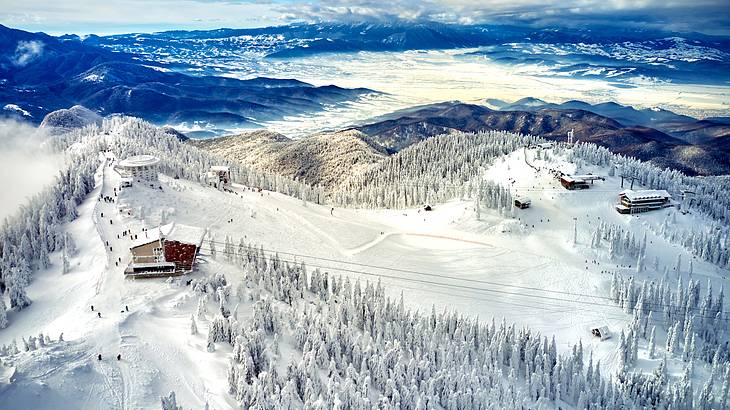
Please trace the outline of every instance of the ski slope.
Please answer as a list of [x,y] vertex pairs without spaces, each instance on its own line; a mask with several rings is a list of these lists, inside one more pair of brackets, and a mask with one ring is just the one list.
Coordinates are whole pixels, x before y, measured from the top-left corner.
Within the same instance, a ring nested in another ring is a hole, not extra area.
[[[608,177],[586,191],[566,191],[547,170],[556,167],[565,172],[607,174],[607,170],[588,167],[579,168],[560,157],[547,161],[537,159],[536,150],[519,150],[484,171],[483,178],[510,185],[514,195],[530,196],[532,208],[514,211],[514,219],[505,219],[493,211],[482,209],[478,218],[473,201],[457,200],[435,205],[433,211],[342,209],[308,203],[280,194],[236,185],[231,193],[161,174],[157,186],[135,185],[115,195],[121,176],[113,169],[114,155],[101,153],[95,189],[79,209],[79,218],[65,226],[79,244],[69,274],[60,275],[59,255],[53,255],[54,268],[38,273],[27,291],[34,304],[11,317],[11,326],[0,332],[0,345],[42,332],[55,341],[62,332],[65,342],[55,342],[46,349],[21,354],[12,360],[10,382],[0,383],[0,409],[124,409],[159,408],[159,397],[174,390],[184,408],[232,408],[237,405],[226,389],[227,346],[213,353],[206,352],[205,321],[198,321],[199,335],[190,335],[190,320],[198,300],[184,284],[186,279],[222,273],[234,287],[244,278],[241,269],[230,264],[223,252],[225,237],[260,245],[268,252],[277,252],[284,261],[305,262],[308,267],[363,280],[380,281],[393,298],[402,295],[407,306],[428,313],[432,308],[465,313],[485,321],[505,319],[547,335],[555,335],[559,350],[568,351],[577,341],[610,371],[615,361],[617,337],[602,342],[590,335],[591,327],[607,325],[615,336],[632,318],[608,299],[612,271],[657,279],[682,251],[685,262],[693,256],[654,234],[670,210],[630,216],[617,214],[613,208],[620,186],[620,178]],[[195,274],[175,279],[125,279],[122,272],[129,261],[129,238],[119,234],[126,229],[136,233],[170,221],[210,229]],[[609,260],[604,249],[591,249],[590,237],[601,219],[638,233],[648,232],[648,261],[659,255],[662,267],[635,274],[635,260]],[[728,285],[728,271],[695,259],[693,276],[717,285]],[[637,367],[652,370],[659,361],[641,353]],[[697,224],[697,215],[678,215],[678,224]],[[678,375],[683,364],[670,362],[670,374]],[[696,378],[704,378],[708,371],[698,364]],[[98,200],[104,196],[114,197],[113,204]],[[242,308],[239,321],[252,313]],[[573,243],[573,226],[577,227],[577,243]],[[218,252],[213,257],[209,238]]]

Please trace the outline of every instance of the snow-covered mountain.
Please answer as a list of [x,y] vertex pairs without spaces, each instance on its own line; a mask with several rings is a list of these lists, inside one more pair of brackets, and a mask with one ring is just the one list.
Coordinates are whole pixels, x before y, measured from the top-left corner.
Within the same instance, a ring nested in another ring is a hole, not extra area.
[[258,122],[281,119],[285,116],[315,113],[326,107],[353,100],[372,91],[364,89],[347,89],[334,86],[316,86],[292,79],[276,79],[257,76],[244,80],[213,75],[193,76],[173,71],[154,61],[143,61],[131,54],[113,51],[79,42],[65,40],[39,33],[30,33],[0,25],[0,106],[17,107],[25,111],[29,120],[37,124],[50,112],[76,105],[81,105],[101,115],[121,114],[132,115],[160,124],[185,124],[192,126],[238,129],[247,127],[256,128]]
[[[711,114],[726,115],[725,93],[730,75],[730,41],[725,37],[651,30],[393,22],[380,24],[292,24],[267,28],[54,37],[0,26],[0,116],[0,159],[5,165],[3,193],[11,183],[29,185],[23,205],[0,195],[6,217],[0,227],[0,409],[384,409],[720,409],[730,407],[730,316],[723,287],[730,284],[730,182],[727,177],[698,175],[730,174],[728,122],[724,118],[696,120]],[[32,186],[42,161],[60,159],[47,173],[52,184]],[[639,108],[617,103],[619,97],[640,100]],[[550,92],[573,100],[550,104]],[[23,157],[8,148],[11,142],[23,145]]]
[[[462,48],[480,48],[473,54],[486,56],[492,60],[515,66],[536,62],[556,76],[567,76],[579,78],[603,78],[615,81],[628,81],[639,77],[686,83],[708,83],[721,85],[725,83],[730,62],[730,43],[726,37],[715,37],[692,33],[675,33],[668,31],[588,27],[582,28],[499,25],[458,25],[429,22],[418,23],[398,21],[390,23],[345,23],[295,24],[253,29],[225,29],[198,31],[171,31],[147,34],[137,33],[101,37],[91,36],[83,39],[84,43],[140,55],[147,59],[165,62],[174,67],[189,67],[208,72],[215,70],[227,71],[235,67],[245,71],[250,69],[260,57],[287,59],[314,56],[326,53],[389,52],[412,50],[438,50]],[[66,41],[82,41],[79,37],[67,36]]]
[[54,111],[46,115],[40,125],[41,128],[59,129],[59,131],[63,131],[75,128],[81,128],[93,124],[100,124],[102,119],[100,115],[82,106],[77,105],[67,109],[62,109]]
[[365,141],[365,135],[357,131],[353,130],[317,134],[306,138],[292,140],[282,135],[263,130],[232,136],[201,140],[190,140],[192,144],[204,150],[232,161],[244,164],[266,171],[301,180],[312,186],[323,186],[330,189],[338,186],[352,175],[382,160],[386,156]]
[[[696,130],[699,135],[710,129],[718,130],[719,135],[710,139],[704,138],[692,143],[646,126],[625,125],[619,121],[626,121],[621,115],[626,112],[633,113],[638,111],[630,107],[607,109],[611,104],[592,105],[584,103],[547,104],[537,99],[524,99],[512,104],[490,101],[497,111],[481,105],[447,102],[414,107],[376,118],[371,122],[355,127],[367,135],[367,140],[392,153],[436,135],[458,131],[469,132],[496,130],[534,135],[553,140],[564,141],[571,130],[577,139],[609,148],[613,152],[653,162],[661,167],[667,167],[695,175],[722,175],[730,172],[727,153],[730,148],[723,130],[725,126],[718,124]],[[674,127],[683,124],[691,130],[690,124],[695,124],[699,121],[664,111],[656,115],[675,120]]]
[[[592,143],[552,144],[536,137],[497,131],[434,136],[365,167],[352,166],[347,180],[329,192],[294,179],[220,158],[139,119],[115,117],[53,138],[52,146],[73,158],[54,184],[23,207],[0,228],[2,287],[0,317],[0,402],[8,409],[145,408],[162,408],[336,408],[671,408],[726,407],[730,385],[730,352],[726,343],[730,330],[724,292],[730,270],[730,194],[719,179],[691,177],[613,153]],[[203,229],[205,234],[193,273],[171,278],[128,279],[123,272],[130,261],[130,236],[153,235],[164,224]],[[677,205],[646,213],[620,214],[613,209],[619,195],[630,183],[634,190],[667,190]],[[122,188],[118,161],[140,153],[159,157],[159,176],[155,180]],[[308,153],[307,149],[279,135],[234,136],[253,152],[249,161],[281,151]],[[566,190],[555,176],[561,174],[602,176],[586,190]],[[228,165],[235,183],[217,190],[206,180],[211,165]],[[333,140],[362,141],[352,132],[312,142],[317,156]],[[519,210],[512,202],[530,198],[531,207]],[[592,335],[595,328],[608,338]]]

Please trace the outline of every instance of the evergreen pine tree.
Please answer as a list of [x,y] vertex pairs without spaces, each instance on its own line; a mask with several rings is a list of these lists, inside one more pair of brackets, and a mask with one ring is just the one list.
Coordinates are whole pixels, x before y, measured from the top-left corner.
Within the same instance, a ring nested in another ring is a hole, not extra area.
[[652,326],[650,335],[649,344],[649,357],[653,360],[655,356],[656,344],[655,338],[656,334],[656,326]]
[[191,322],[190,329],[191,335],[195,335],[198,334],[197,324],[196,323],[194,315],[191,315]]
[[7,308],[3,299],[2,294],[0,294],[0,329],[2,329],[6,328],[9,324],[7,316]]
[[177,405],[175,394],[172,390],[169,395],[166,397],[161,397],[161,404],[162,410],[183,410],[183,408],[182,407]]
[[66,274],[69,272],[70,268],[70,264],[68,255],[67,246],[64,245],[63,249],[62,250],[62,274]]

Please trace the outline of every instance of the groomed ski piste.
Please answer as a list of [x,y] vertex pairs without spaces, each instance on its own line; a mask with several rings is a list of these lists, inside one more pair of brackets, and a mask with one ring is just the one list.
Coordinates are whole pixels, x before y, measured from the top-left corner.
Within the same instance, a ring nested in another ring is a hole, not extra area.
[[[229,389],[231,356],[236,351],[228,343],[217,343],[210,353],[208,333],[221,305],[241,323],[254,321],[257,299],[272,293],[244,277],[253,270],[237,261],[240,241],[263,250],[259,255],[274,256],[291,265],[304,262],[308,273],[318,270],[341,277],[381,285],[386,296],[426,316],[442,312],[455,313],[488,324],[494,319],[554,340],[559,354],[569,354],[580,341],[586,362],[600,363],[602,376],[609,381],[622,365],[618,355],[621,331],[627,332],[633,316],[611,299],[613,275],[657,282],[662,279],[694,281],[717,291],[728,283],[729,271],[704,261],[658,233],[667,221],[681,228],[706,223],[705,217],[692,213],[684,215],[671,208],[633,215],[621,215],[614,210],[622,180],[607,168],[569,162],[565,153],[537,147],[517,150],[483,170],[482,178],[507,186],[513,196],[530,197],[530,208],[510,210],[508,218],[464,198],[430,204],[434,209],[356,209],[319,205],[274,192],[237,184],[228,192],[162,173],[153,187],[137,184],[117,191],[121,177],[114,168],[115,154],[100,151],[94,189],[78,208],[78,217],[62,227],[74,237],[78,251],[71,259],[68,273],[60,275],[60,253],[51,254],[51,268],[35,272],[27,292],[33,304],[18,312],[8,312],[10,325],[0,331],[0,346],[17,342],[20,352],[0,356],[0,409],[127,409],[160,408],[160,398],[174,391],[177,404],[185,408],[246,408]],[[171,222],[208,229],[194,273],[169,279],[125,279],[124,270],[130,260],[130,241],[123,231],[141,232]],[[608,244],[594,244],[594,235],[601,223],[627,230],[639,241],[646,232],[646,268],[637,272],[635,257],[616,255],[610,259]],[[302,354],[296,347],[294,330],[280,314],[284,329],[275,337],[267,333],[265,340],[270,362],[284,378],[289,361],[301,360]],[[654,313],[657,354],[649,355],[649,340],[639,338],[638,357],[628,369],[651,373],[663,363],[667,335],[660,310]],[[692,382],[697,396],[712,372],[715,398],[721,397],[727,363],[713,374],[713,365],[698,359],[693,362]],[[596,174],[606,177],[585,190],[566,191],[550,170],[573,174]],[[667,375],[672,382],[682,378],[687,365],[680,350],[667,356]],[[230,292],[221,303],[206,284],[223,274]],[[24,352],[21,341],[41,333],[52,339],[43,346]],[[568,400],[537,401],[544,408],[577,407]],[[292,401],[292,407],[330,408],[324,399],[319,402]],[[592,328],[608,327],[611,337],[605,341],[591,335]],[[309,302],[288,309],[319,309],[312,295]],[[373,388],[370,405],[376,405],[383,394]],[[530,392],[530,385],[515,381],[515,389]],[[186,285],[190,280],[201,281],[204,291]],[[326,386],[328,365],[320,370]],[[197,334],[191,334],[191,316],[196,323]],[[676,272],[677,254],[685,264]],[[428,408],[442,408],[433,401]]]

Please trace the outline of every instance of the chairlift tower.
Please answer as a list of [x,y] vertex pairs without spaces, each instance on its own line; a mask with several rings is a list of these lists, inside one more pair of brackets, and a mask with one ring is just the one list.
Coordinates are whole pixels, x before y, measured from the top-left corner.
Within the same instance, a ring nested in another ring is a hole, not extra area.
[[[682,199],[681,208],[683,210],[690,209],[688,208],[692,205],[692,201],[694,200],[695,191],[686,190],[680,190]],[[689,199],[689,203],[687,203],[688,198]]]
[[633,176],[624,175],[620,175],[621,179],[621,187],[624,188],[624,179],[627,179],[631,181],[630,189],[633,189],[634,183],[634,182],[637,178]]

